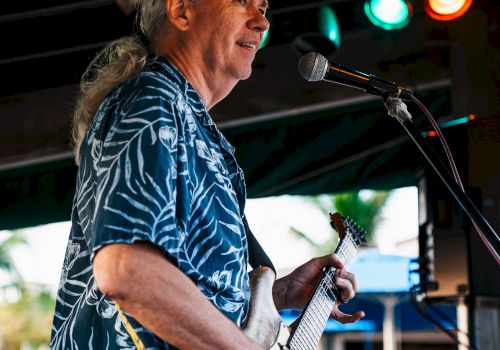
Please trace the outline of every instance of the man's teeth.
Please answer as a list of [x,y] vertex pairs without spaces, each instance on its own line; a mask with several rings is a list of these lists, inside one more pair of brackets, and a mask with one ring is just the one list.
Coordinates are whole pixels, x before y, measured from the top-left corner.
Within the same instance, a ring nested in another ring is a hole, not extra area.
[[256,45],[254,44],[239,42],[238,44],[241,46],[249,47],[250,48],[255,49]]

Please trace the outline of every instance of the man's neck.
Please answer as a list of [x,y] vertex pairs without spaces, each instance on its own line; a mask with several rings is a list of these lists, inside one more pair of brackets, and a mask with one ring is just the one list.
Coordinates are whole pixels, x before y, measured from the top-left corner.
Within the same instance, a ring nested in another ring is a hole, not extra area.
[[[189,64],[193,61],[193,57],[189,55],[184,55],[180,52],[173,53],[166,51],[162,51],[158,53],[172,62],[199,94],[208,111],[216,104],[228,95],[237,83],[237,81],[233,79],[225,79],[221,76],[222,72],[213,72],[199,64]],[[201,58],[194,61],[198,62],[203,62]]]

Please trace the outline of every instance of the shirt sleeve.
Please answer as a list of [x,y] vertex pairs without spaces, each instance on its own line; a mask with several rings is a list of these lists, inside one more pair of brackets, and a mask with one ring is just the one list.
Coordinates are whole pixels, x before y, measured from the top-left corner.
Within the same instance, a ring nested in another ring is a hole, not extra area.
[[92,256],[101,246],[112,243],[132,243],[138,241],[147,241],[161,247],[170,258],[177,259],[179,247],[183,238],[183,228],[187,211],[186,171],[182,171],[185,167],[186,157],[182,157],[182,142],[179,142],[179,132],[176,115],[175,91],[168,91],[168,87],[144,84],[140,89],[135,83],[132,92],[120,97],[117,108],[112,111],[111,125],[99,152],[99,159],[93,166],[97,174],[95,188],[95,207],[91,230],[90,245]]

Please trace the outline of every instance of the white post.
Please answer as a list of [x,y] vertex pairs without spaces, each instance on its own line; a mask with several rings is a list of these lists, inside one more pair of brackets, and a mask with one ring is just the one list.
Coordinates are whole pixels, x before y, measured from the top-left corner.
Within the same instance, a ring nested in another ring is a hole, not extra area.
[[382,296],[381,298],[383,302],[384,308],[383,334],[383,350],[397,350],[396,333],[394,316],[395,312],[395,307],[397,303],[397,298],[392,296]]
[[457,311],[457,331],[458,329],[457,336],[459,343],[458,350],[469,350],[469,339],[467,335],[469,333],[468,320],[468,308],[465,302],[463,297],[460,297],[458,301],[457,308],[456,313]]

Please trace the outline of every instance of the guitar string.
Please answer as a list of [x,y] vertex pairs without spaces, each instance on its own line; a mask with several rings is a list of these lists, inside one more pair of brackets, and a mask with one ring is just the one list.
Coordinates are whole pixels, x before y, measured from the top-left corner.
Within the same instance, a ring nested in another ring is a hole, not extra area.
[[[319,316],[320,316],[323,321],[327,321],[329,315],[332,309],[328,310],[327,311],[324,307],[322,312],[313,308],[310,309],[321,313],[319,315],[315,312],[316,316],[311,319],[312,315],[306,312],[304,316],[305,320],[305,327],[301,327],[300,333],[296,335],[301,338],[303,334],[308,335],[307,340],[307,346],[312,346],[314,350],[320,338],[326,322],[320,323]],[[312,298],[319,301],[319,305],[324,306],[324,302],[318,299],[318,296],[326,300],[324,293],[319,293],[321,294],[317,294]],[[325,286],[323,285],[321,290],[325,291]],[[310,332],[306,332],[305,328],[309,328]],[[313,327],[313,321],[316,325],[316,327]],[[334,305],[330,301],[328,304]],[[314,338],[310,337],[314,334]]]
[[[324,308],[326,303],[319,301],[319,303],[322,307],[323,311],[322,313],[318,310],[314,309],[314,305],[318,305],[319,304],[314,304],[314,301],[318,300],[318,296],[323,298],[325,301],[327,294],[324,293],[329,289],[324,282],[319,289],[319,293],[316,293],[311,303],[313,307],[311,310],[315,311],[316,316],[316,320],[313,318],[316,322],[317,327],[312,327],[313,325],[311,319],[312,315],[306,312],[304,316],[304,327],[300,327],[297,331],[297,340],[302,340],[302,341],[308,349],[310,345],[314,350],[321,336],[321,334],[324,328],[325,322],[321,324],[318,323],[318,311],[322,317],[323,321],[327,321],[331,310],[327,310]],[[332,300],[328,304],[332,307],[333,305]],[[307,332],[307,327],[314,332]],[[303,335],[305,335],[307,339],[303,340]],[[314,334],[314,339],[310,336]],[[291,343],[292,347],[294,345],[292,341]],[[302,345],[298,344],[302,349]]]
[[[306,335],[308,339],[308,343],[310,343],[314,344],[314,339],[310,339],[313,334],[316,339],[317,337],[317,327],[315,327],[313,323],[315,323],[319,326],[321,326],[316,323],[317,322],[317,317],[312,317],[312,316],[311,312],[315,312],[314,308],[309,308],[308,312],[306,312],[305,317],[305,322],[303,330],[309,328],[309,332],[306,331],[304,334]],[[313,298],[312,302],[313,304],[316,298],[317,301],[317,293]]]
[[[311,333],[315,335],[314,340],[309,336],[307,340],[307,345],[315,346],[319,340],[321,336],[323,330],[334,303],[331,296],[329,296],[327,292],[332,290],[330,289],[325,279],[321,284],[319,288],[319,292],[312,298],[318,300],[318,295],[324,299],[322,303],[320,299],[318,303],[314,304],[314,300],[311,304],[312,308],[310,309],[316,314],[316,318],[313,317],[312,320],[318,321],[316,322],[317,327],[313,327],[311,319],[312,315],[306,312],[304,316],[305,327],[300,327],[302,328],[297,335],[302,340],[302,334],[311,334]],[[322,312],[314,307],[319,304],[322,308],[323,312]],[[319,315],[323,321],[323,323],[319,323]],[[327,278],[331,281],[331,277],[327,274]],[[307,332],[306,328],[310,328],[310,332]]]
[[[301,341],[308,350],[310,347],[315,345],[315,340],[311,338],[311,334],[312,334],[311,330],[316,330],[316,328],[312,328],[312,322],[308,312],[306,312],[303,317],[303,323],[299,324],[299,329],[297,329],[296,335],[296,339]],[[294,345],[292,341],[291,343],[292,347]]]
[[[311,312],[306,311],[303,316],[303,323],[300,323],[294,335],[291,340],[290,345],[294,344],[298,346],[294,349],[301,350],[308,350],[311,345],[311,350],[315,350],[321,336],[336,299],[335,295],[330,296],[328,292],[332,293],[332,288],[329,286],[334,286],[331,274],[335,274],[335,268],[330,268],[325,274],[321,281],[319,286],[311,302]],[[344,238],[348,241],[340,245],[336,253],[346,268],[350,265],[355,255],[358,246],[349,231],[347,234]],[[319,310],[316,305],[320,305],[323,310]],[[309,333],[304,329],[309,328]],[[328,278],[330,285],[326,282]],[[311,337],[313,334],[314,338]]]

